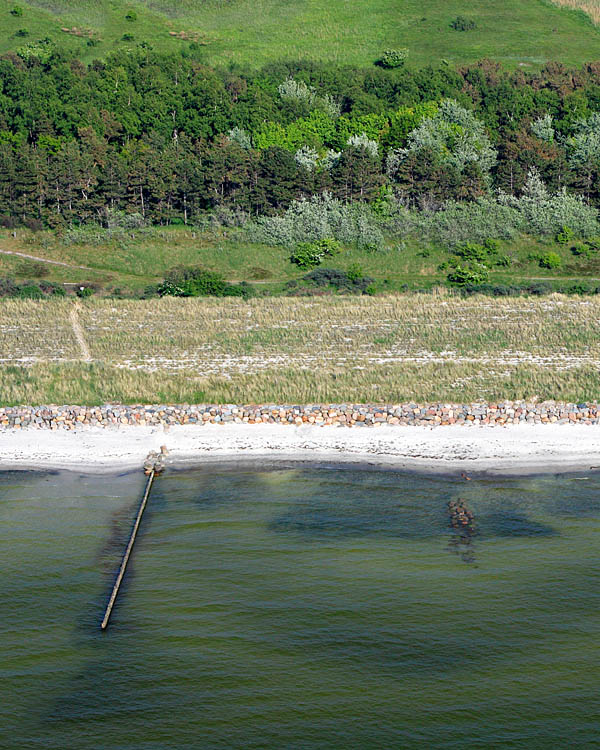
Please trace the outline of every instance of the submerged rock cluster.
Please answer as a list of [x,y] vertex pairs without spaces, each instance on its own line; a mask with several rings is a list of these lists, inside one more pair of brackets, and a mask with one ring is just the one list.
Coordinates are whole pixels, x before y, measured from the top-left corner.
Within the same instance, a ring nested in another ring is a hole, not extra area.
[[292,405],[130,405],[107,404],[100,406],[24,406],[0,407],[0,429],[73,429],[84,426],[109,427],[136,425],[220,424],[234,423],[259,424],[363,426],[377,427],[385,424],[402,425],[442,426],[457,424],[583,423],[597,425],[600,421],[600,406],[596,403],[580,403],[503,401],[498,403],[440,404],[419,405],[415,403],[387,405],[344,404]]

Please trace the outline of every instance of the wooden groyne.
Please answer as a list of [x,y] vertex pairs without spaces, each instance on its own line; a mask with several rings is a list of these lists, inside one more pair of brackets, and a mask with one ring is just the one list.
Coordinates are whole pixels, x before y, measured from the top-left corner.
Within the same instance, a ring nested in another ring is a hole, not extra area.
[[144,463],[144,470],[148,477],[144,494],[138,510],[131,534],[124,554],[121,563],[105,612],[101,625],[101,629],[105,631],[108,626],[111,614],[118,595],[119,591],[137,535],[144,511],[146,507],[155,476],[161,473],[164,469],[164,457],[167,452],[165,447],[163,446],[160,454],[151,452]]

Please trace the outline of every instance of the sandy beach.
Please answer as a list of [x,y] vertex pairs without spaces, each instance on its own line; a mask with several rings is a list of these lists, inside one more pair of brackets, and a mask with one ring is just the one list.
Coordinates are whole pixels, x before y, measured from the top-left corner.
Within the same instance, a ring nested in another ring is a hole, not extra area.
[[182,467],[209,461],[233,461],[290,460],[320,462],[347,462],[412,470],[450,473],[463,471],[505,474],[512,473],[565,472],[600,467],[600,427],[596,425],[573,424],[497,425],[436,427],[383,425],[376,428],[355,428],[328,426],[289,426],[274,424],[250,425],[240,424],[176,425],[168,428],[147,426],[106,428],[86,427],[69,431],[7,430],[0,432],[0,469],[61,469],[87,473],[110,473],[140,468],[147,453],[165,444],[169,451],[169,466]]

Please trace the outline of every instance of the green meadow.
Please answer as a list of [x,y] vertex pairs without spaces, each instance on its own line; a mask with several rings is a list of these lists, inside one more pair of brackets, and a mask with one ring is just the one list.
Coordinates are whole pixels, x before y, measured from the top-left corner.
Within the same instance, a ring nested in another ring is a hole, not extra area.
[[[360,66],[372,64],[386,48],[409,48],[408,65],[418,67],[446,60],[451,65],[489,57],[511,68],[534,69],[553,59],[572,65],[600,58],[600,34],[583,10],[561,7],[542,0],[505,0],[498,2],[447,0],[371,0],[367,3],[356,0],[299,0],[293,4],[276,0],[210,0],[199,2],[195,0],[116,3],[105,0],[36,0],[0,0],[3,35],[0,41],[0,54],[45,36],[76,53],[85,62],[146,41],[158,50],[175,50],[192,42],[204,49],[208,64],[259,67],[272,61],[308,59]],[[459,15],[475,23],[475,28],[466,32],[453,29],[450,24]],[[590,4],[573,2],[588,10]]]

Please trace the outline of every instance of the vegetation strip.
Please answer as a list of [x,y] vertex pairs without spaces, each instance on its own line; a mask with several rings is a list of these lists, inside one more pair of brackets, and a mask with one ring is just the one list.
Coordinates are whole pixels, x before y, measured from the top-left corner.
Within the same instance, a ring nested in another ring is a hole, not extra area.
[[377,427],[384,425],[441,426],[468,424],[567,424],[572,423],[600,424],[600,406],[596,403],[569,403],[549,401],[537,404],[519,401],[506,401],[501,403],[445,404],[419,405],[415,403],[391,405],[337,404],[296,406],[282,405],[154,405],[150,406],[104,405],[100,407],[76,406],[0,407],[0,430],[25,429],[72,430],[83,427],[157,426],[225,424],[276,424],[294,426],[311,425],[324,426]]

